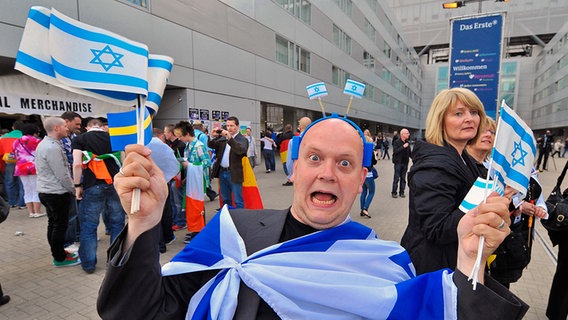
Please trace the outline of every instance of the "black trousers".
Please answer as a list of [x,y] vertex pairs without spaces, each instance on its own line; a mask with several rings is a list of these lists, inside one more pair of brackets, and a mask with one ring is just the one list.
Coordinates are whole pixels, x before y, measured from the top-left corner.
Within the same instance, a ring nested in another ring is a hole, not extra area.
[[544,162],[542,168],[543,170],[547,170],[547,164],[549,156],[550,151],[548,151],[540,149],[539,152],[538,160],[537,161],[537,169],[540,169],[541,163],[544,158]]
[[72,195],[70,193],[58,194],[39,193],[40,202],[45,206],[48,218],[47,238],[50,246],[53,258],[57,261],[64,261],[66,258],[66,253],[64,249],[65,239],[69,221],[69,206]]
[[568,316],[568,233],[558,244],[558,258],[556,271],[554,275],[549,297],[546,313],[547,317],[552,320],[566,320]]

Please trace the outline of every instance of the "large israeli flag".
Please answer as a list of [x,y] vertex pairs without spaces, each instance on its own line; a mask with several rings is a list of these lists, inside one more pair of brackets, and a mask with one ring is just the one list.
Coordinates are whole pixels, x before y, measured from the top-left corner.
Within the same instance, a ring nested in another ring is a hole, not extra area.
[[349,79],[348,79],[345,86],[344,90],[344,94],[350,95],[358,98],[362,98],[366,85],[362,83]]
[[306,89],[308,93],[309,99],[311,100],[322,97],[328,95],[328,91],[327,90],[324,82],[318,82],[320,83],[315,83],[307,86]]
[[51,13],[49,32],[49,49],[54,70],[58,80],[69,86],[90,89],[106,90],[133,93],[147,95],[148,87],[147,79],[148,55],[148,50],[147,46],[100,28],[94,27],[68,17],[52,8]]
[[237,304],[240,281],[256,292],[282,319],[456,319],[457,289],[453,283],[452,274],[445,270],[416,277],[413,266],[406,251],[396,243],[378,240],[372,230],[356,222],[348,221],[339,226],[273,245],[248,256],[245,244],[234,224],[226,205],[185,248],[162,268],[162,274],[166,276],[206,270],[219,270],[218,274],[206,284],[191,298],[185,319],[233,319]]
[[[128,106],[135,106],[138,95],[142,95],[145,99],[147,95],[152,96],[151,103],[159,100],[152,93],[164,92],[159,90],[162,84],[156,84],[151,89],[152,94],[147,93],[150,86],[148,78],[153,73],[148,65],[148,51],[146,46],[105,30],[90,26],[70,18],[56,11],[34,5],[29,12],[16,60],[15,69],[40,80],[67,90],[119,105]],[[164,61],[168,59],[159,58]]]
[[165,87],[173,66],[173,59],[168,56],[150,54],[148,62],[148,93],[146,105],[151,115],[157,113],[159,108]]
[[520,117],[503,101],[500,110],[500,114],[494,147],[492,151],[491,166],[497,179],[502,183],[512,187],[524,194],[526,194],[530,179],[531,171],[536,153],[536,142],[532,131]]

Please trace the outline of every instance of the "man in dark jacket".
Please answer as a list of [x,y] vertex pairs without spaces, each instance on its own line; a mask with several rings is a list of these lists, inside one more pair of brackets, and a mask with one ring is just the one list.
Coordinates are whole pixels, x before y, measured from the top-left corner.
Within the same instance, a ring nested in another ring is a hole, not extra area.
[[244,208],[244,202],[242,192],[242,185],[244,178],[242,162],[242,158],[247,156],[248,145],[248,141],[239,131],[239,121],[237,117],[231,116],[226,120],[227,130],[218,130],[213,133],[214,138],[209,141],[208,146],[215,150],[215,154],[217,155],[217,159],[212,169],[212,177],[219,178],[220,191],[223,203],[232,206],[232,198],[236,208]]
[[[348,219],[349,212],[366,176],[372,152],[363,153],[365,142],[361,129],[341,118],[332,116],[309,127],[298,142],[294,173],[294,194],[291,208],[287,210],[229,210],[225,207],[179,255],[160,272],[159,254],[153,241],[159,232],[158,224],[166,193],[163,177],[149,158],[149,152],[141,145],[129,145],[122,175],[118,175],[116,184],[125,207],[129,208],[133,189],[141,188],[141,210],[129,222],[121,237],[110,250],[108,271],[99,294],[97,309],[102,319],[200,319],[213,318],[236,319],[323,319],[331,314],[337,318],[477,319],[482,318],[521,319],[528,307],[510,292],[479,271],[480,283],[474,292],[465,275],[473,271],[480,233],[473,230],[482,230],[487,239],[482,255],[482,265],[491,252],[491,243],[499,243],[510,231],[503,220],[508,217],[507,198],[489,197],[487,203],[478,207],[478,215],[466,214],[456,232],[460,239],[459,265],[457,272],[440,271],[420,277],[415,276],[408,255],[396,243],[379,240],[371,229]],[[342,133],[333,139],[328,138],[338,131]]]
[[[550,153],[552,149],[552,144],[554,140],[550,130],[546,130],[545,135],[537,140],[538,150],[539,150],[539,154],[537,162],[537,169],[539,172],[543,172],[543,170],[547,170],[547,164]],[[544,158],[544,162],[541,170],[541,163]]]
[[398,195],[402,198],[406,197],[405,196],[406,178],[408,167],[408,163],[411,155],[411,151],[409,141],[410,132],[406,129],[402,129],[400,133],[400,138],[395,140],[393,138],[393,153],[392,160],[394,164],[394,173],[392,189],[391,193],[393,198],[397,198],[397,188],[399,191]]

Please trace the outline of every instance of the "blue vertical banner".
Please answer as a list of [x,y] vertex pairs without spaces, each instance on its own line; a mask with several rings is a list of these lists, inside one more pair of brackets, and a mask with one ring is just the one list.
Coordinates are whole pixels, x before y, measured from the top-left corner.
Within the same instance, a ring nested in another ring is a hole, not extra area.
[[457,18],[451,21],[451,41],[449,77],[449,88],[460,87],[469,89],[476,93],[483,104],[487,115],[495,120],[498,104],[499,78],[502,53],[504,14],[493,14],[463,18]]

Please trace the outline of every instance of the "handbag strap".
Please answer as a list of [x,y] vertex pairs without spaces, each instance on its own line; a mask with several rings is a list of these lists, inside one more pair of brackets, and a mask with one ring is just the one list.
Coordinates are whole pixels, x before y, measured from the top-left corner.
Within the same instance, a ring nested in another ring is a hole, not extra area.
[[555,187],[558,191],[560,194],[561,186],[561,185],[568,170],[568,162],[566,162],[566,163],[561,174],[558,178],[557,183]]

